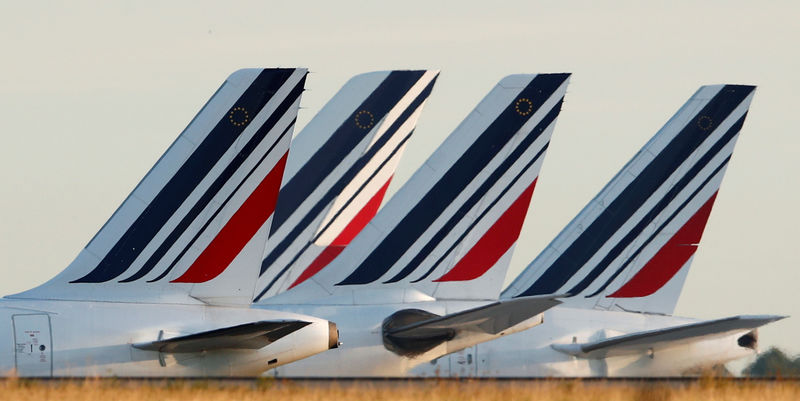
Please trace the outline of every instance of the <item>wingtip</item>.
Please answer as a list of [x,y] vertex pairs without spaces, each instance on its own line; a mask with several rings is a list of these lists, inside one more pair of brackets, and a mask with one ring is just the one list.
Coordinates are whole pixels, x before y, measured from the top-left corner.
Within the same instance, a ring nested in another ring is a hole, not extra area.
[[765,324],[785,319],[791,316],[787,315],[740,315],[735,317],[739,319],[745,320],[749,319],[750,320],[759,320],[764,322]]

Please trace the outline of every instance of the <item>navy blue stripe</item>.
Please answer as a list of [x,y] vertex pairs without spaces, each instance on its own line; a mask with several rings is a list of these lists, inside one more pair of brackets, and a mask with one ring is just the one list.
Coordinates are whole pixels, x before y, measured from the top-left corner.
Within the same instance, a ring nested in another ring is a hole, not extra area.
[[[217,89],[206,104],[204,104],[200,111],[195,115],[186,127],[181,133],[181,135],[190,127],[192,126],[199,116],[203,114],[203,113],[211,102],[217,95],[225,86],[226,81]],[[105,228],[113,219],[114,215],[105,222],[99,231],[95,233],[95,234],[89,242],[89,246],[93,242],[97,236],[101,234]],[[145,176],[146,177],[161,161],[178,140],[176,139],[173,143],[161,157],[157,161],[154,166]],[[133,194],[133,192],[128,195],[128,196],[123,202],[123,203],[127,201]]]
[[318,233],[312,238],[311,242],[316,242],[318,238],[324,235],[327,230],[335,223],[340,215],[346,210],[374,179],[374,178],[382,169],[402,147],[413,134],[414,130],[412,129],[400,142],[392,151],[379,165],[379,166],[372,171],[369,176],[344,203],[333,215],[332,217]]
[[[261,299],[270,288],[285,274],[306,251],[314,242],[310,241],[303,245],[303,246],[294,256],[268,284],[258,295],[252,302],[256,302]],[[393,150],[389,156],[383,161],[368,180],[368,183],[382,168],[403,146],[411,136],[413,133],[413,129],[411,133],[410,131]],[[264,266],[262,263],[262,269]]]
[[643,204],[648,198],[708,137],[717,125],[730,115],[752,91],[754,87],[729,85],[722,88],[706,105],[642,171],[604,211],[590,224],[529,288],[517,296],[524,296],[554,293],[573,277],[604,244]]
[[605,290],[618,275],[622,273],[629,264],[654,240],[657,235],[661,233],[666,226],[693,200],[716,175],[719,171],[727,165],[730,159],[729,155],[701,184],[688,198],[676,209],[640,247],[622,264],[600,288],[591,294],[585,297],[588,298],[595,296]]
[[[695,164],[664,196],[642,219],[635,227],[628,232],[625,236],[584,279],[569,292],[573,296],[577,295],[590,285],[629,245],[684,189],[732,139],[740,131],[747,113],[746,113],[735,123],[728,130],[709,150],[703,157],[698,160]],[[618,269],[613,276],[615,277],[622,271]],[[711,180],[711,176],[705,180]],[[625,268],[626,263],[620,269]]]
[[[740,130],[744,121],[745,113],[696,163],[686,173],[653,207],[609,252],[590,273],[568,292],[573,296],[577,295],[587,288],[629,245],[679,194],[721,150]],[[673,169],[670,174],[674,173]],[[662,180],[659,184],[663,184]]]
[[[453,200],[456,194],[462,193],[465,188],[502,149],[528,120],[553,94],[568,78],[569,74],[544,74],[536,76],[500,114],[460,157],[442,177],[402,219],[351,274],[337,285],[369,284],[383,276],[424,232],[430,223],[436,220]],[[532,105],[530,113],[523,116],[516,111],[514,101],[520,98],[528,98]]]
[[[490,204],[461,234],[446,251],[431,267],[425,274],[410,282],[416,283],[426,279],[461,243],[474,228],[492,209],[531,167],[546,151],[549,146],[549,141],[540,150],[523,168]],[[531,184],[527,182],[527,186],[523,189],[523,193]],[[496,219],[491,223],[493,224],[498,220]]]
[[197,240],[239,190],[244,184],[261,165],[266,158],[271,154],[273,150],[294,127],[296,121],[296,117],[283,131],[247,174],[235,188],[195,234],[193,238],[189,241],[182,251],[176,256],[171,264],[156,278],[147,282],[155,282],[164,278],[175,266],[194,244]]
[[[431,81],[428,85],[409,106],[375,143],[360,157],[354,163],[318,201],[310,209],[302,218],[298,224],[294,225],[290,231],[269,253],[262,262],[260,274],[265,272],[274,265],[277,259],[288,250],[292,243],[302,236],[302,232],[308,228],[324,211],[328,206],[356,176],[394,136],[397,131],[427,98],[432,90],[435,81]],[[347,146],[347,151],[351,153],[356,145],[347,144],[339,146]],[[279,196],[279,204],[284,194],[283,187]],[[298,203],[292,206],[292,212],[302,203]],[[277,279],[290,265],[283,267]],[[332,154],[338,149],[331,149]],[[309,164],[316,163],[309,160]],[[399,149],[399,144],[395,151]],[[293,259],[300,256],[296,255]],[[334,170],[330,168],[329,172]]]
[[[305,83],[305,77],[303,77],[247,143],[231,161],[165,239],[136,273],[119,282],[130,282],[140,279],[151,271],[197,218],[241,166],[250,156],[261,142],[297,101],[303,92]],[[217,211],[208,218],[200,231],[196,233],[195,237],[161,275],[158,279],[167,274],[215,217],[227,202],[227,200],[218,207]],[[270,153],[286,132],[285,130],[260,159],[262,160]],[[235,191],[229,195],[228,199],[234,195]],[[292,128],[293,122],[286,129]]]
[[[106,282],[119,276],[125,271],[207,174],[219,159],[235,142],[247,125],[236,126],[230,122],[227,112],[156,196],[94,269],[90,273],[72,282],[93,283]],[[241,107],[251,112],[259,112],[296,70],[292,69],[271,69],[262,71],[240,97],[231,107]]]
[[[342,191],[365,167],[389,141],[406,121],[421,105],[427,98],[432,90],[434,82],[431,82],[399,117],[391,127],[367,151],[363,156],[356,161],[344,175],[340,178],[314,207],[305,215],[300,224],[296,225],[293,229],[278,245],[276,249],[282,248],[284,252],[290,246],[292,242],[300,236],[303,230],[313,223],[325,209]],[[294,264],[312,244],[309,240],[302,247],[259,294],[254,298],[254,302],[258,301]],[[405,144],[413,133],[412,129],[396,146],[372,173],[366,182],[371,181],[374,177]],[[272,266],[279,255],[278,253],[271,259],[272,253],[262,261],[261,275]],[[364,188],[365,182],[359,190]]]
[[408,92],[419,80],[426,71],[392,71],[384,80],[342,123],[331,136],[281,189],[270,233],[275,233],[295,211],[297,207],[307,200],[328,176],[372,130],[373,126],[357,124],[356,117],[366,119],[367,114],[356,116],[360,113],[366,112],[371,113],[374,118],[373,124],[377,124]]
[[[400,144],[394,148],[389,156],[385,160],[381,162],[379,167],[375,169],[370,175],[348,199],[344,203],[339,210],[335,212],[330,220],[318,233],[312,240],[313,243],[320,237],[336,222],[338,218],[355,200],[372,181],[373,178],[380,172],[382,168],[399,150],[402,146],[410,137],[414,132],[413,128],[402,140]],[[427,97],[418,96],[415,100],[414,103],[407,108],[402,115],[403,117],[408,116],[409,118],[411,114],[417,110],[419,106]],[[402,117],[397,120],[404,123],[407,119]],[[435,82],[435,77],[434,81],[429,84],[431,88]],[[402,125],[395,123],[398,129]]]
[[[484,198],[486,194],[527,151],[544,130],[551,125],[560,112],[563,101],[563,97],[537,125],[534,129],[527,133],[517,146],[487,178],[453,214],[431,238],[405,267],[393,277],[383,283],[392,283],[402,280],[416,270],[419,266],[469,212],[479,202]],[[534,157],[501,192],[499,196],[493,200],[478,218],[474,220],[471,224],[441,257],[420,277],[412,282],[418,282],[428,277],[445,257],[456,247],[461,244],[461,241],[467,234],[480,220],[502,197],[522,175],[538,158],[548,148],[546,144]],[[429,227],[432,222],[428,222],[424,227]],[[454,193],[452,199],[457,198]]]

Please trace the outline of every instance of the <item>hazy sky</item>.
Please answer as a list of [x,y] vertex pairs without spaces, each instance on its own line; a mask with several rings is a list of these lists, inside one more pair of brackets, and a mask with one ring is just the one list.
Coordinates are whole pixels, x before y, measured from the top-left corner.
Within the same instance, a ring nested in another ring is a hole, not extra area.
[[759,87],[675,314],[700,318],[715,318],[738,314],[775,314],[798,315],[761,329],[761,348],[774,344],[800,353],[800,300],[798,296],[797,239],[800,214],[798,108],[800,101],[799,3],[792,1],[547,2],[465,1],[440,2],[403,0],[399,2],[309,1],[274,4],[267,2],[4,2],[0,7],[0,139],[0,186],[0,268],[6,278],[0,282],[0,294],[25,290],[53,276],[75,257],[230,72],[241,67],[304,66],[312,70],[302,102],[298,128],[302,127],[351,75],[372,70],[398,68],[440,68],[442,72],[390,190],[402,183],[501,77],[512,73],[567,72],[574,73],[512,265],[512,275],[523,268],[666,121],[700,85],[720,83],[755,84]]

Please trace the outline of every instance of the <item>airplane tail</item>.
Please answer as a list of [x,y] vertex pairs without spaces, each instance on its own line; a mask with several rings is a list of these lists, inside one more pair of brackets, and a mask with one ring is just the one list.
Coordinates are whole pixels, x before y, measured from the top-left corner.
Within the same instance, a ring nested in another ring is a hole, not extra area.
[[[410,291],[422,297],[448,299],[496,299],[502,286],[512,251],[527,211],[537,177],[565,95],[569,74],[541,74],[537,75],[513,75],[502,79],[473,111],[389,201],[334,261],[321,271],[279,298],[303,303],[322,297],[341,295],[343,300],[355,297],[356,289],[378,289],[374,292],[357,291],[359,295],[375,301]],[[400,302],[412,300],[407,295]]]
[[323,268],[340,253],[376,213],[438,75],[434,70],[372,72],[353,76],[293,140],[268,242],[262,263],[255,301],[278,294],[300,283]]
[[45,299],[230,304],[248,304],[252,299],[257,270],[265,245],[304,85],[307,69],[246,69],[235,72],[228,78],[106,223],[70,265],[54,278],[40,286],[11,297]]
[[666,124],[513,282],[502,294],[503,298],[559,293],[569,293],[569,297],[562,299],[567,306],[672,314],[711,210],[755,90],[754,86],[732,85],[702,86]]

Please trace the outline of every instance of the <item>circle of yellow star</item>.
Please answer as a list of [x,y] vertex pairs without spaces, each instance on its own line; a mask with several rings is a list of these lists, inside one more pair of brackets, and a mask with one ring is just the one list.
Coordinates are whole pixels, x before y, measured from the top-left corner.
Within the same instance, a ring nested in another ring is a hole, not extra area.
[[371,112],[364,110],[360,110],[355,116],[354,120],[357,127],[361,129],[367,129],[371,128],[374,124],[374,116]]
[[530,114],[533,110],[533,105],[531,101],[527,98],[519,98],[515,103],[515,110],[519,115],[524,116]]
[[246,125],[249,121],[249,113],[245,108],[241,107],[235,107],[230,110],[228,116],[229,120],[232,125],[239,127]]
[[713,120],[708,116],[703,115],[705,116],[700,116],[697,120],[697,125],[701,130],[705,131],[709,130],[712,126],[713,124]]

